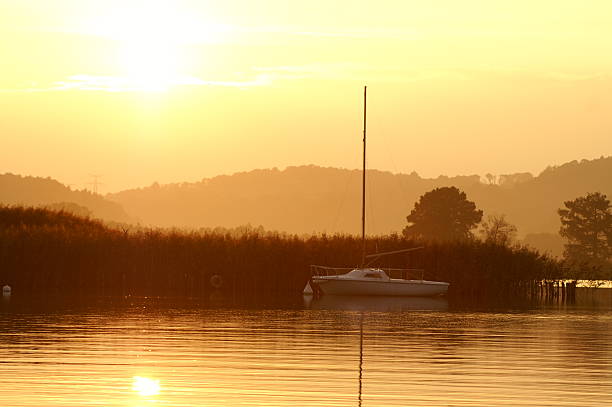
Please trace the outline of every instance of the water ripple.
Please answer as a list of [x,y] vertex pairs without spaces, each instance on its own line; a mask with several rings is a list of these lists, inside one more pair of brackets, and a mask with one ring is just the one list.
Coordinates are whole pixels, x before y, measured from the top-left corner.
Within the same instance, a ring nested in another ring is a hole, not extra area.
[[609,406],[612,393],[612,312],[608,310],[530,310],[522,312],[459,312],[437,307],[427,310],[358,311],[325,307],[294,310],[246,310],[127,306],[121,309],[102,309],[52,313],[0,312],[0,405],[8,407],[47,406],[356,406]]

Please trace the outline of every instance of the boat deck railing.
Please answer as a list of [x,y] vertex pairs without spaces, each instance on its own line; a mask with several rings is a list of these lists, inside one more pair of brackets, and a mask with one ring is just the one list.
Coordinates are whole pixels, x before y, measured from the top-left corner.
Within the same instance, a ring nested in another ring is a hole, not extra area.
[[[375,268],[383,271],[391,278],[424,280],[424,269],[414,268],[389,268],[377,267]],[[333,267],[314,265],[310,265],[311,277],[316,276],[333,276],[348,273],[358,267],[349,268]]]

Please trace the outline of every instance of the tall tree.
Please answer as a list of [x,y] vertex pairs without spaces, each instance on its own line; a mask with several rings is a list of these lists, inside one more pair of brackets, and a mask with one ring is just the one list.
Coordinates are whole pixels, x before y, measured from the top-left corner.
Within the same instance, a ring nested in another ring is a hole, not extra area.
[[473,237],[471,230],[482,220],[483,210],[477,210],[474,202],[467,200],[466,194],[455,187],[441,187],[428,192],[421,197],[407,218],[408,224],[403,231],[403,235],[407,237],[446,241],[451,240],[465,240]]
[[505,215],[488,215],[486,219],[481,226],[480,233],[484,241],[488,243],[504,246],[508,246],[513,242],[516,237],[517,228],[506,220]]
[[578,267],[582,269],[587,268],[599,273],[598,277],[610,278],[611,276],[601,275],[601,271],[608,274],[612,265],[612,208],[606,195],[596,192],[563,203],[566,207],[558,210],[561,222],[560,235],[567,239],[564,252],[564,257],[573,268]]

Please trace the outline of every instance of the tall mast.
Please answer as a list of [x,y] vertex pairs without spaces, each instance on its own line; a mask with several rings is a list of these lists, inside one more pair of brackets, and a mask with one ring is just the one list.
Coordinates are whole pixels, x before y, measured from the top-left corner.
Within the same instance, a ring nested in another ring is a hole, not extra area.
[[366,201],[366,129],[367,95],[367,86],[364,86],[364,96],[363,137],[363,161],[362,184],[362,267],[365,263],[366,250],[365,229],[365,223]]

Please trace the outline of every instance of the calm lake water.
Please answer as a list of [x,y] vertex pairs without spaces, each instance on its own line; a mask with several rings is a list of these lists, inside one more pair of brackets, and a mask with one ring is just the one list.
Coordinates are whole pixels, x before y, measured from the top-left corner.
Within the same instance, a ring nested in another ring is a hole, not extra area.
[[167,301],[130,300],[87,306],[76,306],[21,303],[16,296],[0,304],[0,406],[504,406],[612,406],[612,290],[598,296],[582,293],[575,305],[541,305],[503,309],[457,306],[442,299],[370,300],[326,298],[274,307],[245,308],[204,306],[192,303],[170,306]]

